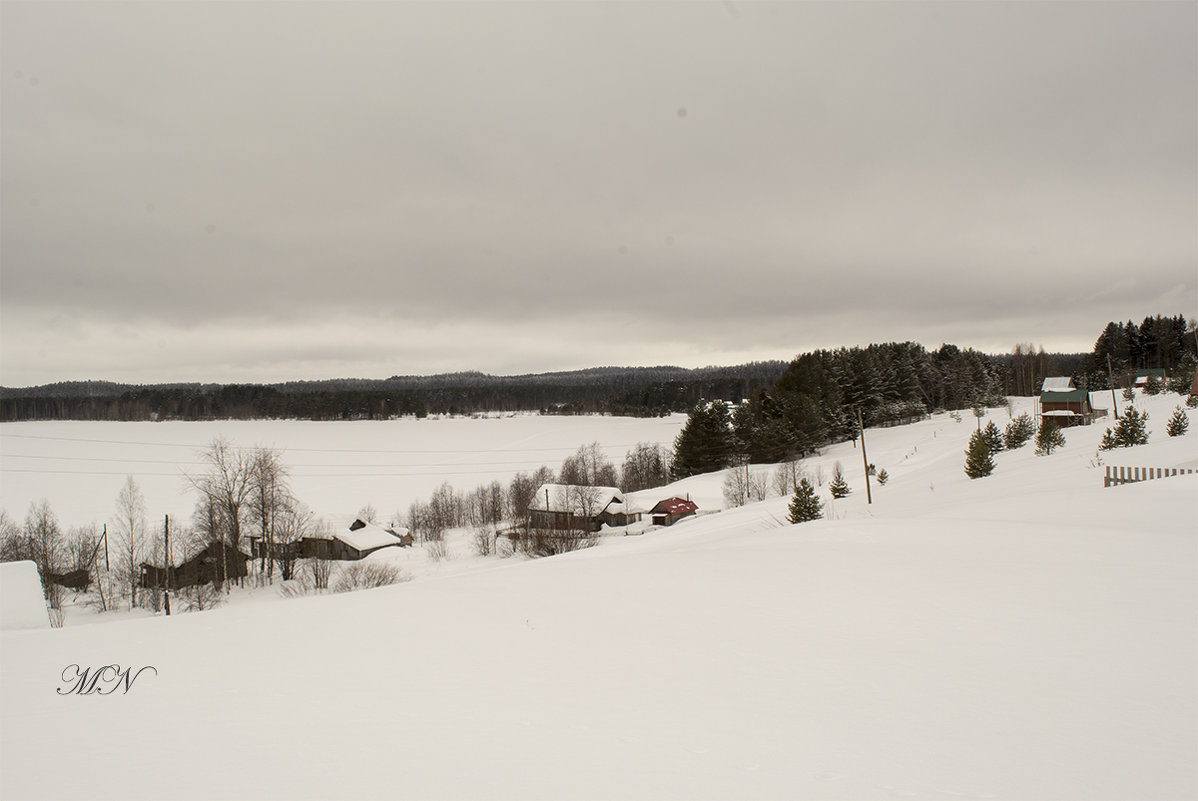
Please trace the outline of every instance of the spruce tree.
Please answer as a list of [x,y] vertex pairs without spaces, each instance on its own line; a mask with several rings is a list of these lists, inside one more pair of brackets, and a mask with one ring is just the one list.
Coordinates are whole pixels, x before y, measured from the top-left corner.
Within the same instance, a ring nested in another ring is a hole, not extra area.
[[1005,431],[1005,448],[1009,450],[1020,448],[1036,434],[1034,424],[1029,414],[1023,413],[1008,424]]
[[822,504],[807,478],[803,477],[795,489],[789,507],[789,519],[791,523],[799,523],[822,518]]
[[991,456],[991,451],[982,432],[976,432],[971,436],[968,449],[966,453],[965,473],[969,478],[974,479],[991,475],[995,466]]
[[1171,437],[1176,437],[1185,434],[1188,428],[1188,417],[1181,407],[1177,406],[1167,426],[1167,434]]
[[879,485],[885,485],[889,477],[887,471],[884,469],[880,469],[876,475],[877,481]]
[[1105,431],[1098,447],[1101,450],[1111,450],[1120,446],[1112,429],[1108,427]]
[[840,463],[836,463],[831,481],[829,485],[829,490],[834,499],[840,499],[846,497],[851,491],[844,476]]
[[1050,455],[1053,450],[1065,445],[1065,438],[1059,426],[1050,419],[1043,419],[1037,436],[1035,454],[1040,455]]
[[1161,380],[1154,374],[1147,376],[1144,389],[1145,394],[1154,396],[1159,394],[1163,391],[1164,387]]
[[981,435],[987,446],[992,454],[1000,452],[1004,449],[1003,437],[996,424],[991,420],[982,430]]
[[689,414],[687,422],[675,440],[674,446],[673,472],[676,479],[723,469],[730,463],[734,448],[730,416],[727,406],[721,399],[710,403],[702,403],[694,407]]

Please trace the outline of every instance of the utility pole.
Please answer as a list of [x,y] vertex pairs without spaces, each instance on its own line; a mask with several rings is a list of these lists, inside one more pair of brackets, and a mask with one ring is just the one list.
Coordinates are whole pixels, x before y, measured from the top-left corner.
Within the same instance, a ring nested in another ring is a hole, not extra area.
[[1119,418],[1115,388],[1113,377],[1113,372],[1109,352],[1107,355],[1109,383],[1111,387],[1114,416],[1116,420]]
[[171,615],[169,589],[170,573],[172,565],[172,561],[170,549],[169,530],[169,515],[166,515],[164,521],[164,548],[166,563],[164,571],[165,576],[164,585],[165,615]]
[[872,504],[872,499],[870,487],[869,472],[869,465],[866,452],[866,446],[863,423],[860,408],[858,408],[857,412],[860,434],[862,445],[862,452],[865,475],[865,480],[867,492],[867,504]]

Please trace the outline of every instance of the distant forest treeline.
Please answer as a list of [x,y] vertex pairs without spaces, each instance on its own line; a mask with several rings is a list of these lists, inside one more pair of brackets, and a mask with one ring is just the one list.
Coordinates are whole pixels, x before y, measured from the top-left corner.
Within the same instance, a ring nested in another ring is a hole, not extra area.
[[257,384],[169,384],[141,386],[96,381],[59,383],[23,389],[0,388],[0,421],[43,420],[375,419],[414,415],[533,411],[555,414],[602,413],[631,416],[656,416],[692,410],[701,400],[752,401],[741,413],[744,434],[766,444],[785,429],[807,443],[852,430],[850,417],[860,408],[867,425],[907,419],[935,409],[961,409],[977,403],[996,404],[1006,395],[1027,396],[1037,393],[1044,376],[1070,375],[1078,386],[1100,390],[1109,387],[1108,356],[1116,384],[1125,383],[1133,370],[1151,366],[1192,371],[1198,356],[1194,325],[1181,315],[1146,317],[1141,324],[1110,322],[1102,329],[1091,353],[1047,353],[1029,344],[1017,344],[1009,354],[991,355],[946,344],[933,351],[911,342],[814,351],[797,356],[792,362],[766,361],[727,367],[606,367],[578,371],[508,376],[469,372],[438,375]]
[[22,389],[0,388],[0,421],[37,420],[119,420],[300,419],[321,420],[384,419],[396,416],[532,411],[554,414],[605,413],[628,416],[656,416],[685,411],[704,398],[740,399],[772,385],[787,367],[783,360],[734,366],[688,369],[677,367],[592,368],[587,370],[515,376],[495,376],[473,372],[425,376],[394,376],[385,380],[349,379],[268,384],[172,384],[140,386],[101,382],[67,382]]

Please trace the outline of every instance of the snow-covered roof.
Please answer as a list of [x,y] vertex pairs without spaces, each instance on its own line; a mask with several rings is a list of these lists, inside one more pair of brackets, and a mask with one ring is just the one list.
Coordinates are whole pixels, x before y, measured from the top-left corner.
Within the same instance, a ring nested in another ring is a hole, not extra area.
[[1071,378],[1066,376],[1057,376],[1055,377],[1047,377],[1043,380],[1042,391],[1066,391],[1074,389],[1073,383]]
[[697,511],[697,505],[689,500],[674,497],[661,501],[654,506],[652,513],[661,513],[674,515],[681,514]]
[[625,511],[624,497],[618,489],[613,487],[596,487],[575,485],[545,484],[536,493],[529,507],[532,511],[568,512],[579,515],[596,514],[604,510],[615,513],[621,513]]
[[1060,410],[1048,411],[1042,412],[1042,416],[1049,417],[1071,417],[1078,416],[1078,413],[1072,411]]
[[400,544],[400,540],[396,535],[381,527],[373,524],[369,524],[355,530],[343,529],[335,533],[334,537],[358,551],[364,551],[387,546]]

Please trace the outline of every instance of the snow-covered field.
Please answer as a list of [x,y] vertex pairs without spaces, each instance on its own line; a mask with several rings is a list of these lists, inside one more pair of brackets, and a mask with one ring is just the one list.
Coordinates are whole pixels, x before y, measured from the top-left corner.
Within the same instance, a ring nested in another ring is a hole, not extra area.
[[[1186,437],[1167,439],[1163,429],[1178,397],[1137,398],[1150,415],[1150,445],[1098,455],[1103,425],[1066,430],[1067,446],[1045,458],[1024,449],[998,454],[993,476],[972,481],[963,474],[964,450],[975,421],[941,415],[914,425],[866,432],[869,460],[891,476],[867,506],[859,450],[844,442],[803,464],[821,486],[829,518],[790,527],[781,497],[632,536],[608,536],[598,548],[545,560],[463,558],[469,569],[422,570],[408,583],[358,593],[227,605],[214,611],[51,630],[0,632],[0,798],[1101,798],[1198,798],[1198,474],[1103,489],[1102,464],[1198,467],[1198,413]],[[127,693],[59,696],[64,667],[117,664],[146,670]],[[705,511],[722,506],[722,474],[695,477],[640,497],[690,494]],[[826,483],[837,460],[843,464],[854,493],[830,504]],[[593,437],[574,435],[550,464]],[[989,414],[1002,428],[1009,417],[1004,408]]]

